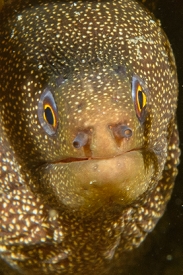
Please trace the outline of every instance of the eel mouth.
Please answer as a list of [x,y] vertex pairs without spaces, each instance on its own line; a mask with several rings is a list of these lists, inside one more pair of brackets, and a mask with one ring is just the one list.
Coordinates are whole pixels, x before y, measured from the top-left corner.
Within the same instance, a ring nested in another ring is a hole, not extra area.
[[82,158],[78,158],[70,157],[65,159],[64,159],[54,162],[57,163],[65,163],[80,162],[89,160],[93,159],[90,157]]
[[79,158],[75,157],[71,157],[63,159],[58,160],[54,162],[52,162],[56,164],[59,163],[66,163],[64,164],[75,162],[93,161],[108,160],[116,158],[122,156],[131,152],[140,152],[144,149],[142,148],[137,148],[133,149],[130,150],[126,151],[125,151],[120,154],[112,156],[106,157],[78,157]]

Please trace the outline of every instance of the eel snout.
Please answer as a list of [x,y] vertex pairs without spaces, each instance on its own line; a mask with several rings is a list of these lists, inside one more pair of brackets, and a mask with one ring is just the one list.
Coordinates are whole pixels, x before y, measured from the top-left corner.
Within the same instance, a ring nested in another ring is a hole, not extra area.
[[[132,135],[133,134],[133,130],[129,127],[127,125],[123,125],[119,124],[120,125],[111,126],[110,124],[109,128],[112,132],[114,137],[116,139],[116,143],[118,141],[120,141],[125,138],[129,139]],[[84,131],[79,131],[73,141],[73,146],[77,149],[78,149],[87,145],[88,145],[91,139],[90,134]]]

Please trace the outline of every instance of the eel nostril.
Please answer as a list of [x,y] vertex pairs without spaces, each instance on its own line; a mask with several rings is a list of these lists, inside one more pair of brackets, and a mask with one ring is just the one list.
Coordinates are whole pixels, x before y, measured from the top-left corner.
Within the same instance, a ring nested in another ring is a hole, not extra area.
[[89,137],[89,135],[87,133],[83,132],[78,132],[78,133],[74,140],[73,141],[73,146],[78,149],[84,146],[88,143]]
[[131,137],[133,132],[131,128],[125,125],[117,125],[119,126],[113,127],[113,131],[116,138],[117,137],[118,139],[125,138],[129,138]]

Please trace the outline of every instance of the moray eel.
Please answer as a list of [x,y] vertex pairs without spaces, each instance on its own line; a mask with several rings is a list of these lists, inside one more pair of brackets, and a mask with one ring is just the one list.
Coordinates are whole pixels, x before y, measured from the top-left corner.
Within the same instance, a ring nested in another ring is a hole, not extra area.
[[124,253],[135,250],[143,241],[163,214],[171,194],[177,172],[177,167],[179,160],[179,142],[176,121],[176,111],[178,88],[175,62],[171,47],[157,20],[135,0],[93,1],[27,1],[16,1],[10,6],[5,7],[1,13],[0,96],[0,257],[21,274],[103,274],[110,263],[119,258],[122,263]]

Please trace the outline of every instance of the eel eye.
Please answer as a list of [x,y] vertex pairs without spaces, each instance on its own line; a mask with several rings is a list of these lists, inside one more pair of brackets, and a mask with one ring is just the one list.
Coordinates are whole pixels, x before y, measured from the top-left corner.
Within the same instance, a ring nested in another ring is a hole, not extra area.
[[43,114],[44,119],[48,124],[54,128],[56,127],[56,113],[55,115],[54,110],[50,104],[46,103],[44,106],[44,116]]
[[58,126],[58,116],[57,107],[53,96],[50,90],[46,89],[45,90],[41,96],[38,105],[38,115],[39,121],[41,125],[47,134],[52,135],[53,135],[56,133]]
[[136,114],[140,122],[143,123],[145,119],[146,112],[147,98],[145,91],[144,93],[143,84],[142,86],[141,82],[138,77],[134,76],[133,75],[132,82],[132,96],[134,103]]

